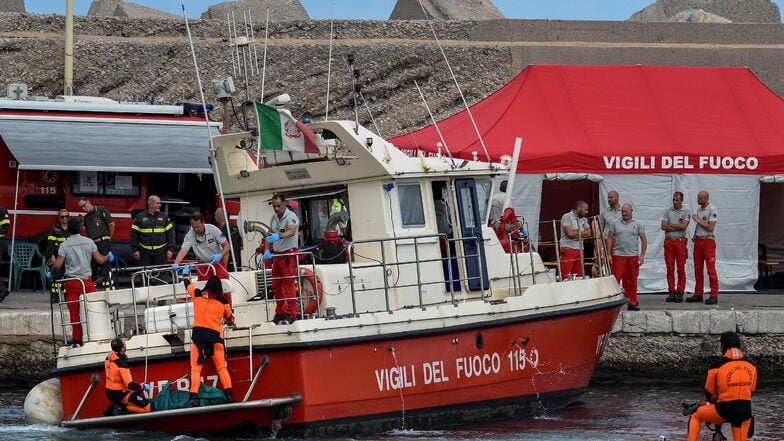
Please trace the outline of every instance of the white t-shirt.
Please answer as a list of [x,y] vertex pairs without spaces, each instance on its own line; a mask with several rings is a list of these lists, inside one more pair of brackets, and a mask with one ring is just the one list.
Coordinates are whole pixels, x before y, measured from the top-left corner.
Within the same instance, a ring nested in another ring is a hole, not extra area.
[[183,241],[182,247],[193,251],[196,256],[201,262],[206,263],[212,262],[212,259],[215,254],[221,253],[223,244],[227,240],[219,228],[211,224],[204,224],[205,230],[205,235],[197,235],[192,227],[187,233]]

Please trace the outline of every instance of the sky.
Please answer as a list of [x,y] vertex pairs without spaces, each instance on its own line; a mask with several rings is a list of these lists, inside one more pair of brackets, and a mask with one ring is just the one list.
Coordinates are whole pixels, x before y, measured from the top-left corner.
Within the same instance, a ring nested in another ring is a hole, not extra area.
[[[583,20],[625,20],[634,13],[654,2],[654,0],[492,0],[497,8],[508,18]],[[300,0],[311,19],[356,19],[387,20],[397,0]],[[198,18],[210,5],[222,2],[214,0],[134,0],[130,2],[181,15],[183,3],[189,18]],[[64,14],[66,0],[25,0],[26,11],[32,13]],[[74,0],[74,15],[86,15],[92,0]],[[781,10],[784,5],[784,0],[774,0]]]

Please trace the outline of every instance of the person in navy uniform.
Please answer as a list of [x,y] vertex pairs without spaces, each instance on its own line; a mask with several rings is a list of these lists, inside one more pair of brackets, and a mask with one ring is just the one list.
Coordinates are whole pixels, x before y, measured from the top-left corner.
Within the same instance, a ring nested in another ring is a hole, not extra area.
[[[50,230],[47,239],[45,254],[46,259],[50,266],[55,263],[60,245],[69,237],[68,226],[67,227],[70,216],[69,210],[63,208],[58,211],[58,222]],[[58,280],[62,278],[64,274],[63,267],[57,273],[53,272],[50,281],[50,299],[53,304],[59,302],[59,292],[61,288],[61,284]]]
[[138,213],[131,227],[131,247],[133,251],[133,257],[138,261],[140,265],[145,267],[149,266],[164,265],[172,258],[175,245],[175,235],[174,226],[166,213],[160,211],[161,201],[158,196],[150,195],[147,200],[147,210]]
[[[110,213],[105,207],[92,205],[89,199],[85,197],[81,197],[78,202],[78,206],[85,214],[79,217],[82,224],[82,230],[86,232],[87,236],[94,241],[100,254],[107,255],[111,249],[111,243],[115,228],[115,223]],[[105,290],[113,289],[113,283],[110,273],[110,266],[107,264],[100,264],[94,262],[91,264],[93,280],[102,279],[102,284]]]

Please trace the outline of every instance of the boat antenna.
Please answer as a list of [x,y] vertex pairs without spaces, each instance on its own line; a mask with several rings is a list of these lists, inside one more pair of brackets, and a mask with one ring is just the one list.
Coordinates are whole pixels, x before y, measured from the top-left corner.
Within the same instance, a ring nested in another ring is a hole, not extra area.
[[[379,136],[383,138],[380,130],[376,123],[376,121],[371,111],[367,101],[364,97],[363,93],[359,90],[358,94],[361,99],[364,106],[374,127],[376,132]],[[349,74],[353,75],[353,70],[350,65],[346,61],[346,66],[349,70]]]
[[371,111],[367,101],[362,93],[363,92],[359,92],[359,95],[366,109],[377,134],[381,137],[383,138],[383,135],[382,135],[380,130],[376,123],[376,121]]
[[[233,22],[232,18],[233,16],[233,12],[226,14],[229,41],[231,42],[236,40],[236,28],[233,29]],[[235,45],[231,57],[234,76],[235,78],[239,78],[238,72],[238,68],[237,63],[239,56],[238,48]]]
[[[194,45],[185,6],[185,0],[181,0],[182,13],[185,23],[186,31],[190,48],[196,76],[198,88],[202,106],[209,143],[209,151],[210,163],[217,189],[222,203],[225,203],[225,198],[222,187],[219,171],[216,162],[216,151],[212,137],[211,128],[204,91]],[[234,254],[234,246],[230,233],[227,238],[229,242],[230,255],[235,268],[238,268],[236,258]],[[230,214],[226,209],[226,223],[230,222]]]
[[347,57],[347,62],[348,62],[352,80],[352,85],[351,96],[349,99],[349,104],[353,110],[355,118],[355,134],[358,134],[359,130],[359,126],[357,102],[357,97],[360,92],[362,87],[359,81],[360,73],[359,69],[354,69],[354,55],[350,53]]
[[[269,17],[269,8],[266,9],[265,33],[264,40],[263,57],[261,75],[261,86],[260,101],[264,99],[265,86],[266,66],[268,43]],[[258,155],[257,157],[257,167],[258,165]]]
[[324,121],[328,121],[329,107],[330,90],[331,78],[331,67],[333,46],[334,24],[334,6],[335,4],[333,0],[331,7],[330,32],[329,44],[328,59],[327,85],[326,88],[326,97],[325,112]]
[[[264,43],[263,58],[261,76],[261,89],[260,100],[263,101],[264,97],[265,87],[266,67],[268,40],[269,18],[269,7],[266,10],[265,32]],[[256,167],[258,168],[260,163],[261,149],[261,142],[258,142],[256,152]],[[257,129],[260,130],[260,125],[258,121],[258,114],[257,116]],[[228,213],[225,214],[228,216]],[[255,110],[255,104],[254,107]],[[236,269],[236,263],[235,266]]]
[[[440,140],[445,149],[450,160],[451,166],[453,169],[457,167],[456,166],[454,159],[448,146],[437,123],[434,118],[432,113],[419,86],[417,81],[415,79],[414,83],[425,107],[436,130]],[[440,154],[440,147],[439,149],[439,156]]]
[[253,26],[252,17],[250,11],[245,11],[243,14],[245,35],[239,36],[237,30],[236,22],[233,11],[229,16],[229,45],[234,47],[233,58],[232,63],[234,67],[235,76],[242,77],[245,87],[246,101],[251,101],[250,84],[250,76],[259,73],[257,53],[255,40],[253,36]]
[[[256,74],[259,74],[259,67],[257,51],[257,46],[255,43],[255,37],[253,27],[253,23],[252,14],[250,10],[247,11],[246,33],[249,35],[252,42],[253,64],[251,64],[251,69],[255,66],[255,70]],[[268,14],[269,9],[267,9],[267,18]],[[266,38],[265,43],[266,45]]]
[[438,38],[433,25],[434,19],[430,19],[428,14],[421,0],[417,0],[421,8],[425,18],[428,22],[429,26],[440,51],[459,93],[479,141],[485,155],[489,164],[491,162],[491,158],[485,145],[481,134],[479,130],[470,108],[460,87],[453,70],[450,64],[443,48]]

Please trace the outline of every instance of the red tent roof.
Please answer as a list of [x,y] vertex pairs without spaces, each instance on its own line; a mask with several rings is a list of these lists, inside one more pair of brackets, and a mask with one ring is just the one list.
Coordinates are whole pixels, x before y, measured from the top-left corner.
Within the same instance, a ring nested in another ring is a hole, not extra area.
[[[523,137],[523,145],[517,170],[524,173],[581,172],[621,173],[719,173],[784,174],[784,102],[768,88],[747,68],[668,67],[656,66],[548,66],[529,66],[504,87],[470,108],[490,156],[496,162],[502,154],[512,154],[515,138]],[[470,159],[474,150],[481,160],[486,158],[468,114],[465,110],[436,124],[453,156]],[[389,140],[399,148],[410,151],[418,148],[427,152],[435,152],[440,139],[434,125]]]

